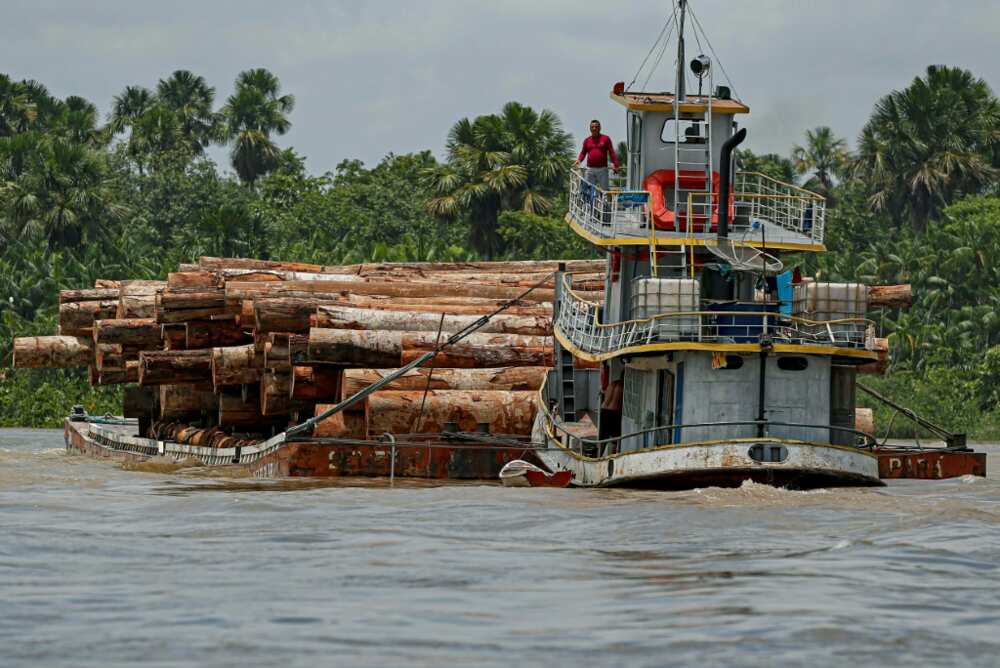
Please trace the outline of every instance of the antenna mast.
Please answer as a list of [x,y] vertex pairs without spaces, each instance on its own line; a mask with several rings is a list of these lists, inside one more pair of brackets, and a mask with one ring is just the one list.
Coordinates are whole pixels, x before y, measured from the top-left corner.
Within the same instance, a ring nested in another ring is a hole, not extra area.
[[686,100],[685,79],[685,54],[684,29],[687,0],[679,0],[680,16],[679,22],[678,37],[677,69],[676,72],[676,99],[678,102]]

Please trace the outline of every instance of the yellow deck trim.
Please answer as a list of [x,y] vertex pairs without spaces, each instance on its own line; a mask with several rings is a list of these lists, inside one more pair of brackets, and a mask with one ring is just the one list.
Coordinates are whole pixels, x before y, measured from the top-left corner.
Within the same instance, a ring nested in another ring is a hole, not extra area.
[[[571,214],[567,213],[565,219],[573,231],[589,242],[600,247],[634,246],[639,245],[650,246],[650,238],[632,237],[626,237],[607,239],[599,237],[588,231],[578,224]],[[734,240],[734,246],[744,246],[774,250],[800,251],[811,252],[823,252],[827,250],[824,244],[809,244],[786,242],[768,242],[764,244],[755,241],[749,242]],[[704,239],[685,237],[680,237],[665,239],[658,236],[655,240],[655,246],[703,246],[716,245],[716,239]]]
[[[564,348],[570,351],[574,356],[590,362],[600,362],[624,355],[685,350],[695,351],[753,353],[762,351],[759,344],[680,342],[665,342],[633,346],[605,353],[597,354],[584,352],[572,343],[558,328],[554,328],[554,334]],[[807,354],[837,357],[847,357],[865,360],[877,360],[878,354],[873,351],[842,348],[831,346],[788,344],[774,344],[773,353]]]

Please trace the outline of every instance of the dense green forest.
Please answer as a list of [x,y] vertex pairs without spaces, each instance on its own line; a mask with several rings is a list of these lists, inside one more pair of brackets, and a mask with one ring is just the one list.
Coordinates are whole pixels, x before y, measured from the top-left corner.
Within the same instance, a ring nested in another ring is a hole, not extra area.
[[[57,290],[92,285],[95,278],[154,278],[201,255],[260,257],[330,264],[369,261],[565,258],[598,256],[564,225],[567,177],[576,146],[556,115],[511,102],[493,114],[456,121],[444,141],[443,161],[435,157],[436,146],[415,154],[388,154],[375,166],[344,159],[331,174],[309,175],[299,152],[278,144],[291,125],[295,101],[267,69],[242,71],[225,100],[200,75],[179,70],[149,86],[130,85],[111,101],[109,117],[102,118],[93,102],[74,96],[58,100],[39,82],[0,77],[0,354],[9,368],[11,337],[57,331]],[[987,84],[963,69],[931,66],[905,88],[879,98],[853,149],[825,126],[807,132],[787,156],[741,152],[740,166],[804,185],[828,198],[827,255],[799,258],[805,269],[825,280],[914,284],[915,304],[910,310],[875,314],[893,346],[891,373],[867,381],[933,418],[982,438],[1000,437],[1000,104]],[[83,402],[91,412],[115,411],[120,389],[88,387],[84,372],[6,370],[0,378],[0,425],[55,426],[72,403]],[[215,164],[205,153],[213,145],[228,149],[228,164]],[[894,435],[910,435],[909,427],[897,421]],[[891,415],[880,411],[877,424],[887,426]]]

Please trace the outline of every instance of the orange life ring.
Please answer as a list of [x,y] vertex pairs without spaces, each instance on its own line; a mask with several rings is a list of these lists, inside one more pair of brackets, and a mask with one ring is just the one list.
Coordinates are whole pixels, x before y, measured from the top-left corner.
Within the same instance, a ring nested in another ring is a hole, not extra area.
[[[674,189],[677,174],[675,170],[661,169],[650,173],[642,182],[642,188],[650,193],[650,204],[655,228],[670,231],[687,231],[687,215],[683,213],[678,217],[674,211],[668,208],[666,204],[665,191]],[[706,180],[704,172],[691,170],[681,170],[679,187],[684,191],[706,192]],[[712,172],[712,211],[710,231],[716,232],[718,223],[718,210],[719,172]],[[697,214],[691,215],[693,231],[701,232],[705,230],[705,214]]]

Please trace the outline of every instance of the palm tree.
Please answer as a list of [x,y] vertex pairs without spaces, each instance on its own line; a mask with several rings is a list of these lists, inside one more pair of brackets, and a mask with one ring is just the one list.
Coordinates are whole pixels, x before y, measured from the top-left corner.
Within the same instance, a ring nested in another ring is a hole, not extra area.
[[828,204],[833,205],[833,177],[840,174],[847,162],[848,154],[846,141],[835,136],[830,127],[822,126],[806,132],[806,146],[794,146],[792,157],[796,173],[800,175],[813,174],[805,184],[805,188],[817,191],[827,199]]
[[0,74],[0,137],[7,137],[17,133],[26,131],[37,117],[37,107],[33,103],[24,83],[14,81],[4,74]]
[[964,69],[930,65],[924,78],[916,77],[908,88],[890,93],[877,103],[873,115],[862,131],[853,172],[870,187],[869,203],[873,210],[889,212],[898,223],[908,214],[915,230],[922,231],[957,194],[980,191],[994,180],[998,173],[992,162],[1000,142],[1000,105],[986,82]]
[[235,92],[228,99],[222,110],[225,125],[224,136],[228,141],[232,141],[231,162],[239,178],[252,188],[259,177],[273,170],[278,164],[281,151],[271,139],[272,132],[283,136],[292,125],[287,116],[294,108],[294,97],[290,95],[280,95],[280,83],[277,77],[265,69],[260,68],[241,72],[236,79]]
[[58,106],[59,112],[51,126],[55,134],[72,142],[97,147],[105,146],[109,137],[98,125],[99,116],[96,106],[84,98],[77,96],[69,96]]
[[516,102],[509,102],[503,108],[499,117],[501,126],[501,141],[509,151],[513,163],[523,166],[526,171],[526,180],[514,194],[516,202],[525,213],[547,214],[553,209],[552,196],[565,190],[566,178],[572,162],[573,143],[569,134],[564,131],[560,119],[550,110],[537,111]]
[[5,234],[27,238],[45,237],[51,248],[69,248],[100,235],[102,222],[120,219],[124,211],[112,189],[104,152],[64,137],[41,136],[36,133],[22,135],[25,141],[17,145],[5,145],[3,149],[20,151],[20,170],[15,181],[7,181],[8,225],[14,228],[3,230]]
[[204,78],[186,70],[177,70],[166,79],[162,79],[158,82],[156,95],[158,102],[175,113],[178,117],[180,127],[195,155],[200,155],[204,150],[218,135],[219,116],[212,110],[214,99],[215,89],[207,84]]
[[470,220],[470,245],[485,257],[492,257],[502,250],[497,232],[499,213],[505,209],[518,209],[530,213],[548,213],[554,208],[553,198],[564,189],[566,177],[572,161],[571,140],[555,113],[545,110],[540,113],[512,101],[499,114],[459,120],[450,130],[447,143],[448,159],[445,164],[428,168],[423,175],[434,195],[428,202],[428,211],[434,216],[447,219],[465,216]]
[[115,134],[121,134],[133,127],[139,118],[153,107],[156,101],[153,92],[143,86],[127,86],[122,93],[113,98],[112,110],[109,122],[110,129]]

